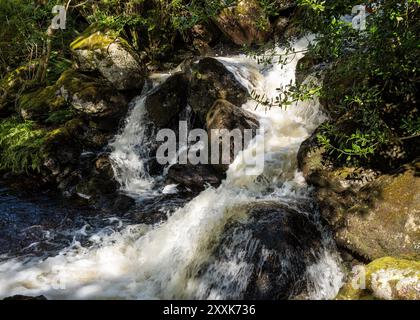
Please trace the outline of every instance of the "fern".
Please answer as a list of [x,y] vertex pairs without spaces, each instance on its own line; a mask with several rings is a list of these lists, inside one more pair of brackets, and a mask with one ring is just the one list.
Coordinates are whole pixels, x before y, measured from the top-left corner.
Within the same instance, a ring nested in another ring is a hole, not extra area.
[[35,171],[39,172],[42,165],[42,154],[41,152],[42,146],[45,141],[46,131],[42,129],[36,129],[32,121],[19,122],[16,118],[11,118],[0,121],[0,153],[1,151],[0,166],[0,170],[10,170],[16,173]]

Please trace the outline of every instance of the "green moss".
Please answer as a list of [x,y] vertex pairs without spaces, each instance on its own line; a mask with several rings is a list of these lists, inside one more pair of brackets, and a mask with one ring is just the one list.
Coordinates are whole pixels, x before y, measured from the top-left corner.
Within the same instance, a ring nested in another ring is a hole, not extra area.
[[62,109],[64,110],[59,110],[51,113],[45,121],[48,124],[57,125],[65,123],[65,122],[74,117],[74,113],[72,110],[68,109]]
[[58,88],[64,87],[68,92],[73,93],[77,93],[77,95],[80,99],[85,100],[95,101],[101,99],[105,93],[104,88],[106,87],[102,85],[101,81],[95,81],[92,78],[79,73],[75,70],[69,69],[63,73],[56,83],[55,87]]
[[67,104],[65,100],[62,96],[57,95],[58,88],[54,85],[55,86],[49,86],[30,93],[27,93],[21,96],[19,100],[19,108],[24,119],[31,120],[37,120],[44,119],[48,117],[50,111],[58,110]]
[[87,50],[106,49],[109,45],[115,41],[116,37],[110,33],[105,33],[98,31],[93,32],[92,28],[88,28],[85,32],[70,44],[70,49],[74,51],[75,50]]
[[[353,287],[351,281],[350,281],[343,286],[336,298],[338,300],[354,300],[379,299],[375,295],[375,293],[372,287],[372,276],[378,272],[389,270],[396,270],[404,272],[404,278],[416,277],[420,282],[420,262],[418,261],[402,259],[398,259],[391,257],[383,257],[372,262],[365,267],[366,290],[358,289]],[[390,280],[389,283],[392,287],[396,287],[399,280]]]
[[41,148],[45,141],[47,134],[46,130],[36,128],[33,122],[29,121],[21,122],[14,118],[9,118],[1,121],[0,124],[0,148],[1,152],[0,165],[0,170],[10,170],[17,173],[27,172],[31,170],[35,171],[39,171],[43,161]]
[[412,260],[401,259],[397,259],[392,257],[384,257],[371,262],[367,267],[367,278],[371,278],[371,275],[381,270],[393,269],[402,270],[410,270],[409,276],[417,276],[420,280],[420,262]]

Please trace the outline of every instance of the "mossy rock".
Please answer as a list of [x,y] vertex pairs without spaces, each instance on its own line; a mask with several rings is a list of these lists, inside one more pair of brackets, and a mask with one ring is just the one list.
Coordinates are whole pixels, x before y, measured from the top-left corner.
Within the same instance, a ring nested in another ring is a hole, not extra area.
[[358,275],[353,276],[351,280],[343,286],[336,299],[341,300],[370,299],[401,300],[420,300],[420,262],[412,260],[398,259],[391,257],[383,257],[372,262],[366,266],[359,269]]
[[420,178],[418,174],[420,166],[418,161],[400,168],[402,170],[392,175],[382,175],[359,190],[357,194],[358,200],[347,213],[342,227],[338,228],[335,236],[338,244],[346,247],[351,251],[372,260],[384,256],[392,256],[402,258],[420,259]]
[[[71,113],[68,106],[85,115],[93,117],[113,117],[123,115],[127,109],[128,102],[124,96],[114,89],[110,83],[104,79],[91,77],[80,73],[71,68],[63,73],[54,85],[43,88],[36,91],[24,94],[19,98],[19,109],[22,117],[27,120],[47,121],[54,113],[59,111]],[[70,118],[68,113],[66,120]]]
[[108,47],[112,43],[116,40],[117,36],[111,32],[104,33],[103,31],[93,30],[95,28],[91,27],[87,29],[81,35],[70,44],[70,49],[74,51],[75,50],[90,50],[103,49]]
[[188,90],[188,103],[196,114],[203,124],[206,122],[206,117],[209,110],[218,99],[224,99],[239,107],[246,102],[249,96],[248,91],[222,63],[216,59],[212,58],[202,58],[199,62],[192,65],[191,68],[191,78]]
[[49,117],[50,112],[56,111],[66,106],[66,101],[64,97],[59,94],[56,86],[48,86],[48,87],[40,89],[36,91],[24,94],[19,98],[19,110],[21,115],[23,119],[28,120],[44,120]]
[[99,78],[95,78],[81,74],[74,70],[70,69],[63,73],[57,82],[55,87],[59,87],[62,93],[68,100],[70,105],[77,111],[89,116],[102,118],[107,117],[121,116],[127,109],[128,102],[124,96],[114,89],[108,81]]
[[407,164],[392,172],[385,174],[381,172],[361,167],[339,167],[329,158],[325,156],[325,149],[317,142],[316,133],[303,143],[298,154],[298,161],[299,167],[308,183],[316,187],[314,195],[320,209],[321,214],[328,222],[334,232],[335,240],[339,246],[348,250],[369,261],[385,256],[393,256],[397,258],[403,258],[420,259],[420,161],[414,161]]
[[95,26],[92,26],[70,44],[70,48],[77,62],[78,68],[82,71],[97,71],[115,87],[119,90],[128,90],[139,89],[143,86],[146,75],[146,70],[139,61],[137,55],[127,42],[122,38],[117,36],[114,32],[101,30],[97,30]]
[[265,42],[271,33],[271,25],[269,20],[264,11],[257,0],[241,0],[234,6],[224,9],[214,20],[215,23],[224,34],[236,44],[241,46],[244,45],[261,44]]

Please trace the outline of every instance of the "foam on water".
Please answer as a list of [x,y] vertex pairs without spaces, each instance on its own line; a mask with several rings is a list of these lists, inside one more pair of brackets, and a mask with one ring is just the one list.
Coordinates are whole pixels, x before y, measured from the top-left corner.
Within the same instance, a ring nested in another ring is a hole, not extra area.
[[[15,259],[0,263],[0,296],[8,296],[16,294],[35,295],[43,294],[49,298],[106,299],[113,298],[132,299],[212,298],[240,297],[247,284],[250,273],[250,267],[243,258],[246,252],[231,252],[232,259],[227,262],[214,262],[207,270],[206,274],[199,276],[200,268],[208,259],[228,220],[239,213],[229,209],[236,205],[256,200],[274,199],[289,203],[309,199],[309,190],[301,174],[297,170],[296,157],[300,145],[325,118],[319,110],[319,101],[315,100],[300,102],[284,110],[277,108],[266,110],[262,108],[256,109],[256,101],[250,100],[243,107],[256,115],[265,133],[264,146],[253,140],[247,148],[237,156],[227,173],[227,177],[220,187],[208,189],[171,215],[167,221],[155,226],[129,225],[120,232],[92,237],[93,246],[83,247],[76,243],[62,251],[59,255],[43,260],[22,261]],[[144,162],[147,157],[142,150],[145,139],[144,94],[137,102],[128,117],[125,128],[115,140],[112,158],[115,162],[117,176],[124,189],[138,195],[153,190],[154,180],[148,174]],[[277,64],[263,68],[246,56],[219,58],[247,89],[263,92],[270,98],[277,94],[276,88],[294,81],[296,65],[303,54],[299,53],[283,67]],[[310,266],[307,271],[312,299],[333,298],[340,287],[342,275],[339,269],[339,262],[334,252],[334,247],[326,236],[325,242],[325,253],[317,264]],[[262,148],[265,155],[264,173],[259,177],[243,175],[246,155],[254,153]],[[296,52],[301,52],[308,44],[310,39],[303,38],[295,43]],[[243,233],[239,238],[232,236],[233,242],[248,241]],[[167,193],[173,190],[172,186],[164,189]],[[252,245],[247,248],[252,251]]]

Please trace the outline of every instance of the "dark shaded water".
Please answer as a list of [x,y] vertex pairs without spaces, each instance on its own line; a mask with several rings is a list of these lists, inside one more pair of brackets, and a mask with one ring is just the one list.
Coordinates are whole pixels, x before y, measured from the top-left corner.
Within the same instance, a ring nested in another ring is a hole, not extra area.
[[178,207],[183,205],[187,200],[169,196],[145,200],[136,203],[133,208],[123,214],[116,212],[104,212],[91,206],[69,201],[64,201],[52,194],[40,192],[35,194],[13,190],[0,183],[0,260],[21,256],[36,256],[43,257],[56,255],[60,250],[79,243],[84,245],[90,242],[90,237],[98,232],[105,233],[110,233],[121,230],[126,224],[139,223],[152,224],[164,219]]

